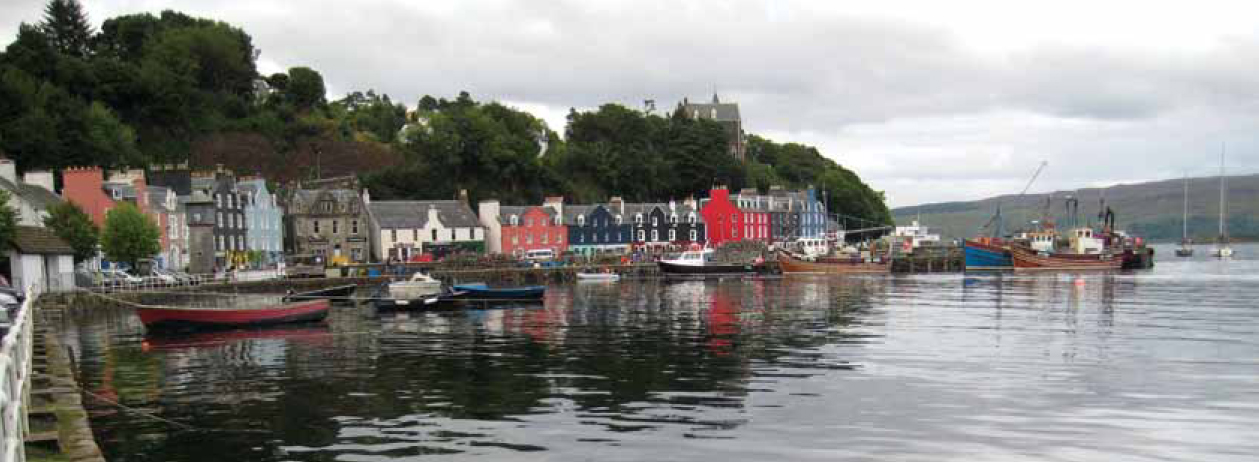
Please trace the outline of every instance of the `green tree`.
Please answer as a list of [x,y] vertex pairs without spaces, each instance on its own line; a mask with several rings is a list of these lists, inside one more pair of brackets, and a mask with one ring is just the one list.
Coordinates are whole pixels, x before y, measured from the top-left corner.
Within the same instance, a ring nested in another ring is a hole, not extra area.
[[307,67],[294,67],[289,70],[289,78],[287,92],[289,100],[299,108],[307,109],[321,105],[325,103],[326,91],[324,81],[320,73]]
[[129,263],[134,269],[140,259],[152,257],[160,252],[160,231],[157,225],[134,205],[128,202],[123,202],[106,214],[105,224],[101,237],[101,248],[107,258],[112,261]]
[[6,252],[13,248],[13,242],[15,235],[17,223],[17,212],[8,204],[11,197],[8,191],[0,189],[0,252]]
[[90,24],[81,4],[76,0],[53,0],[46,6],[44,20],[40,26],[51,43],[58,51],[69,56],[82,57],[87,56],[90,50],[90,42],[93,32]]
[[74,258],[77,263],[87,260],[96,255],[100,231],[88,215],[77,205],[69,201],[64,201],[53,206],[48,209],[49,216],[44,218],[44,224],[74,249]]

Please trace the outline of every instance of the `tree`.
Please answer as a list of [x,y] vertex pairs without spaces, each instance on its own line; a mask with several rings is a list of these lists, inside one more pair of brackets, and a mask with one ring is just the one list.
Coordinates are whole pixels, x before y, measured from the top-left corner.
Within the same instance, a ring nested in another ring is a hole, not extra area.
[[81,4],[76,0],[53,0],[46,6],[44,20],[40,26],[51,43],[59,52],[69,56],[86,57],[90,50],[90,42],[93,31]]
[[112,261],[129,263],[133,269],[141,259],[152,257],[160,252],[160,231],[157,225],[134,205],[128,202],[124,202],[107,213],[103,232],[101,236],[101,248],[107,258]]
[[69,201],[64,201],[53,206],[48,209],[49,216],[44,218],[44,224],[74,249],[74,258],[76,263],[87,260],[96,255],[100,231],[88,215],[77,205]]
[[0,189],[0,252],[6,252],[12,248],[16,230],[17,222],[17,213],[9,204],[10,198],[10,194],[7,190]]
[[290,101],[300,108],[311,108],[325,103],[325,85],[321,74],[307,67],[296,67],[289,70],[288,93]]

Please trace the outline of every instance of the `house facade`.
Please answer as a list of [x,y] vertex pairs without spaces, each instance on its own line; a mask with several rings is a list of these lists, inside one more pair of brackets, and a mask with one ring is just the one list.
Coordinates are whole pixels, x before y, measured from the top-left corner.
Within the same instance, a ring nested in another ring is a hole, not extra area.
[[334,264],[365,263],[370,259],[370,220],[365,204],[371,200],[366,190],[361,192],[356,188],[322,188],[318,189],[299,189],[295,190],[286,208],[284,235],[287,239],[286,246],[290,252],[300,256],[310,256],[321,262]]
[[245,249],[254,253],[259,259],[253,263],[267,267],[274,265],[283,260],[283,213],[278,203],[278,199],[269,189],[264,178],[250,178],[236,183],[243,203],[244,225],[246,230]]
[[723,187],[711,189],[708,198],[701,203],[700,214],[705,224],[706,239],[708,244],[715,247],[731,242],[739,242],[747,235],[743,232],[745,216],[731,200],[729,190]]
[[486,249],[485,230],[478,218],[464,200],[413,201],[373,201],[369,200],[367,207],[370,217],[372,247],[377,261],[409,261],[425,253],[439,257],[455,252],[482,252]]
[[194,186],[199,185],[206,185],[215,205],[215,222],[214,231],[216,264],[219,268],[242,267],[248,264],[246,241],[248,231],[244,217],[244,200],[238,189],[234,175],[225,171],[217,171],[200,178],[206,178],[210,181],[194,182]]
[[742,217],[741,240],[754,240],[768,243],[774,241],[771,234],[772,222],[772,215],[768,200],[760,195],[753,189],[745,189],[732,198]]
[[104,191],[104,171],[98,167],[70,167],[63,171],[63,184],[62,195],[64,199],[75,204],[91,217],[93,222],[99,227],[104,227],[105,214],[115,206],[115,201]]
[[[567,230],[562,221],[562,211],[547,206],[499,206],[495,201],[489,209],[498,211],[495,216],[489,217],[491,222],[496,222],[499,229],[499,253],[514,255],[521,255],[530,250],[550,249],[558,255],[567,250]],[[481,211],[482,224],[487,217],[486,211]],[[482,206],[490,205],[483,202]]]
[[612,205],[595,204],[597,205],[569,205],[564,207],[564,222],[568,235],[567,241],[570,250],[586,256],[609,253],[622,254],[629,252],[632,242],[631,238],[632,226],[625,222],[620,209],[613,213]]
[[632,211],[631,220],[633,242],[635,249],[641,249],[653,252],[679,250],[694,244],[703,245],[706,239],[702,216],[693,200],[680,203],[671,200],[669,203],[634,204],[628,207]]
[[213,198],[207,191],[197,190],[181,200],[186,219],[187,231],[187,271],[193,274],[211,274],[220,269],[218,263],[215,231],[217,206]]

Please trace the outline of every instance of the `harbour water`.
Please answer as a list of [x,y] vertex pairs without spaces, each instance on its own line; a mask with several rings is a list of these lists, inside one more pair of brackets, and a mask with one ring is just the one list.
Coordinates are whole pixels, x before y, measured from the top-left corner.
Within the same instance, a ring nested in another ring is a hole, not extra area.
[[906,460],[1201,461],[1252,460],[1259,452],[1259,264],[1259,245],[1240,245],[1234,261],[1211,260],[1202,246],[1194,259],[1175,259],[1171,247],[1160,247],[1155,270],[1112,274],[812,276],[699,282],[630,281],[551,286],[543,306],[438,313],[376,313],[368,307],[338,307],[325,325],[217,333],[171,338],[146,337],[135,315],[124,310],[95,312],[67,319],[63,342],[73,348],[82,385],[93,394],[192,428],[188,429],[86,397],[92,424],[109,461],[122,461],[646,460]]

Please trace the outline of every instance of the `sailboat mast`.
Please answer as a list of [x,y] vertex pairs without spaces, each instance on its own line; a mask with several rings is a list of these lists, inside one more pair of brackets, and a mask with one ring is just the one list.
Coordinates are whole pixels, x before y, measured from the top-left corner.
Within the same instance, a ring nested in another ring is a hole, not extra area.
[[1220,204],[1219,227],[1219,235],[1222,239],[1225,235],[1225,226],[1226,204],[1225,192],[1226,190],[1225,167],[1225,149],[1222,143],[1220,158]]
[[1182,242],[1187,239],[1187,205],[1188,195],[1187,197],[1188,189],[1188,177],[1186,173],[1184,180],[1184,186],[1183,184],[1184,193],[1183,208],[1182,221]]

